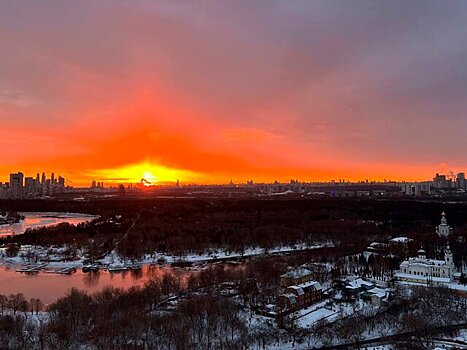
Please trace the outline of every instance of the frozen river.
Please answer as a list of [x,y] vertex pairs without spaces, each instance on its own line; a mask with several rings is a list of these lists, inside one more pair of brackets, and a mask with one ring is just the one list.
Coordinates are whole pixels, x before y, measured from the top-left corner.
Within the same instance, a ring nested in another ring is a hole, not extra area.
[[76,273],[69,275],[61,275],[42,272],[30,275],[23,273],[16,272],[14,267],[0,266],[0,294],[8,295],[19,293],[23,293],[26,298],[40,298],[44,303],[48,304],[65,295],[68,290],[74,287],[87,292],[92,293],[101,290],[106,286],[110,286],[127,289],[133,286],[141,286],[152,277],[160,277],[166,272],[179,275],[183,282],[195,270],[173,268],[170,266],[155,266],[145,265],[141,270],[135,271],[128,271],[113,273],[103,270],[91,273],[83,273],[80,268]]
[[[8,295],[22,292],[26,298],[39,298],[47,304],[66,294],[69,289],[74,287],[92,293],[100,290],[106,286],[111,286],[126,289],[132,286],[141,286],[152,277],[160,277],[165,272],[180,274],[182,278],[191,272],[181,271],[168,266],[144,266],[140,271],[127,271],[116,273],[112,273],[103,270],[93,273],[83,273],[80,268],[73,275],[62,275],[43,272],[29,274],[16,272],[17,266],[8,266],[2,265],[0,269],[0,294]],[[0,236],[23,234],[27,229],[55,225],[63,223],[77,224],[90,221],[98,217],[97,216],[75,213],[47,212],[20,212],[24,218],[21,222],[9,225],[0,225]]]
[[18,223],[7,225],[0,225],[0,236],[23,234],[28,228],[35,228],[45,226],[50,226],[62,223],[68,223],[76,225],[77,224],[90,221],[97,217],[97,216],[75,213],[46,212],[21,212],[20,214],[25,217],[25,218]]

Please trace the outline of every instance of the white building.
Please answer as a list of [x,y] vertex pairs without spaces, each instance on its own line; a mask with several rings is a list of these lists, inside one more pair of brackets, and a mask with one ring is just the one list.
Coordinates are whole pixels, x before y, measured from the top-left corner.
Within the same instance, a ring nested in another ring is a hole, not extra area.
[[400,271],[395,274],[396,278],[401,281],[421,283],[428,283],[441,284],[450,282],[453,278],[453,274],[455,271],[453,260],[453,256],[450,249],[449,244],[445,250],[445,255],[444,260],[426,259],[426,253],[422,248],[418,252],[418,257],[413,257],[400,263]]
[[402,194],[404,195],[411,196],[426,196],[431,194],[431,190],[432,182],[404,182],[400,184]]
[[447,225],[446,215],[444,211],[442,214],[441,224],[437,227],[436,231],[439,237],[447,237],[451,234],[452,230],[452,228],[451,227]]

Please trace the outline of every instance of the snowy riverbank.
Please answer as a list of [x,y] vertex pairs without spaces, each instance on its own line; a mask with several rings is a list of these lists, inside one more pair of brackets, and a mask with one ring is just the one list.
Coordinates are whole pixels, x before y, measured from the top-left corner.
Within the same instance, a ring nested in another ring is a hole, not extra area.
[[[331,242],[311,245],[305,244],[299,244],[292,246],[277,247],[272,249],[266,249],[257,247],[245,249],[242,253],[236,252],[228,252],[224,250],[210,250],[198,255],[194,253],[173,255],[156,252],[152,254],[148,254],[136,261],[127,260],[120,258],[116,252],[112,251],[103,258],[94,262],[105,268],[138,264],[158,264],[162,265],[167,264],[202,264],[212,262],[235,260],[240,260],[263,255],[285,255],[293,253],[333,246]],[[65,261],[65,257],[68,251],[68,246],[54,247],[47,248],[40,246],[22,245],[16,256],[8,256],[7,247],[0,248],[0,265],[7,265],[16,267],[23,266],[30,266],[46,264],[46,268],[58,269],[71,268],[82,268],[86,262],[85,254],[81,251],[76,251],[76,258],[69,261]]]

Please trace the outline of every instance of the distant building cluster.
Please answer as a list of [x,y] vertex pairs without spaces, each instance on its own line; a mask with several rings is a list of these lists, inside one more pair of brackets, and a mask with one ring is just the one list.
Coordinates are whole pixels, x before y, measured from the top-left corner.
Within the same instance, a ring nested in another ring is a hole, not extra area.
[[438,173],[435,176],[433,180],[433,187],[439,189],[458,188],[463,189],[467,189],[467,184],[465,175],[466,174],[461,172],[454,176],[454,174],[446,175],[442,175]]
[[96,182],[94,179],[91,184],[91,188],[93,189],[100,188],[98,189],[103,188],[104,188],[104,182]]
[[45,173],[39,174],[38,172],[35,178],[31,177],[25,177],[22,172],[10,174],[10,181],[4,183],[0,182],[0,199],[28,199],[46,196],[51,196],[55,194],[63,192],[66,187],[66,180],[61,176],[56,177],[54,173],[51,173],[50,178],[47,178]]
[[457,191],[466,192],[467,188],[467,181],[464,172],[459,172],[456,176],[452,171],[449,175],[441,174],[437,173],[432,181],[418,182],[405,182],[401,183],[401,190],[403,195],[412,196],[428,196],[439,193]]
[[436,174],[432,181],[412,182],[400,182],[388,180],[380,181],[374,181],[366,180],[353,182],[343,179],[337,181],[323,182],[301,182],[295,179],[290,180],[288,183],[275,182],[270,184],[256,184],[251,180],[242,185],[234,185],[231,181],[230,186],[247,188],[255,190],[267,195],[275,195],[296,194],[347,198],[350,197],[365,197],[369,198],[403,196],[438,196],[467,193],[467,182],[465,173],[461,172],[455,174],[451,171],[448,175]]

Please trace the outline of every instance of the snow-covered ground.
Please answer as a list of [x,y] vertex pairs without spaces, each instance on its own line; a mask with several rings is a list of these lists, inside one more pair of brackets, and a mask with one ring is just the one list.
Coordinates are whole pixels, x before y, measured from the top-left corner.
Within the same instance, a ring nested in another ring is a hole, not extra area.
[[[214,250],[199,254],[173,255],[160,253],[148,254],[136,262],[142,264],[153,264],[162,261],[168,264],[177,262],[198,263],[205,263],[221,259],[230,259],[247,258],[267,254],[284,254],[294,252],[320,248],[333,245],[329,242],[314,245],[300,244],[293,246],[285,246],[266,250],[262,248],[248,248],[243,253],[229,252],[222,250]],[[29,246],[23,245],[16,257],[7,257],[6,248],[0,248],[0,264],[17,266],[38,263],[43,261],[47,261],[48,266],[55,268],[82,267],[84,260],[83,252],[77,251],[77,259],[70,261],[62,261],[68,247],[59,247],[47,248],[40,246]],[[130,262],[122,260],[114,250],[98,262],[105,266],[115,266],[122,265]]]
[[[463,285],[458,283],[452,282],[446,282],[444,283],[439,283],[440,286],[442,286],[446,287],[450,289],[456,290],[464,292],[467,292],[467,285]],[[401,285],[406,286],[417,286],[426,287],[426,284],[422,283],[410,282],[397,282]]]
[[297,319],[297,325],[303,328],[306,328],[311,326],[317,322],[323,320],[325,320],[330,322],[334,321],[338,318],[339,312],[330,308],[322,307],[303,316]]

